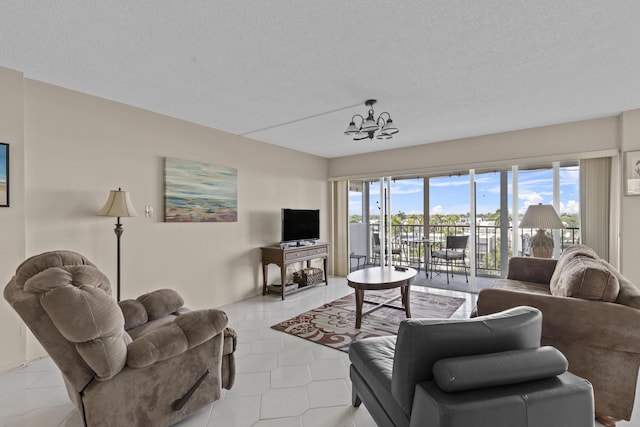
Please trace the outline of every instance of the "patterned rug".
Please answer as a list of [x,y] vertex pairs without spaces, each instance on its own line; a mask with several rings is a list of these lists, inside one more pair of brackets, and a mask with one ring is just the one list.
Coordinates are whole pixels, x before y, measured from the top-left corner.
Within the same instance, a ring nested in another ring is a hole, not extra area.
[[[383,307],[363,317],[360,331],[355,328],[355,297],[353,293],[344,297],[302,314],[272,326],[273,329],[287,333],[346,352],[347,352],[351,343],[369,337],[396,335],[400,321],[406,319],[404,310]],[[410,296],[410,302],[412,318],[449,318],[464,302],[466,298],[444,296],[423,292],[413,291]],[[365,299],[375,301],[383,301],[399,294],[398,288],[384,291],[365,291]],[[365,303],[362,310],[365,311],[373,306]],[[401,308],[400,299],[392,304]]]

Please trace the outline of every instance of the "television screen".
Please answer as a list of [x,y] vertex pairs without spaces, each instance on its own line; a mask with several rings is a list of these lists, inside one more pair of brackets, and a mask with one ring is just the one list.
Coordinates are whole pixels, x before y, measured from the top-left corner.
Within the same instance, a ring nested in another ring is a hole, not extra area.
[[299,209],[282,209],[282,242],[286,242],[306,240],[316,240],[320,238],[320,214],[319,210]]

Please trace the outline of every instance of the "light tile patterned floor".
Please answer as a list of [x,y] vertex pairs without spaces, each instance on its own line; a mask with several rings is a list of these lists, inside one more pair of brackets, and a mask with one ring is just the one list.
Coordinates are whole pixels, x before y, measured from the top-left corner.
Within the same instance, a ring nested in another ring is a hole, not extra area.
[[[177,425],[183,427],[373,427],[374,423],[364,406],[353,408],[350,403],[351,385],[348,372],[348,357],[345,353],[270,329],[272,325],[352,292],[343,278],[330,278],[330,286],[319,286],[290,296],[284,301],[274,296],[262,296],[221,307],[229,316],[231,325],[238,333],[239,344],[236,355],[237,367],[236,382],[232,390],[225,392],[223,397]],[[59,372],[50,359],[46,358],[0,375],[0,426],[15,427],[37,427],[42,426],[81,427],[82,423],[78,413],[69,401]],[[475,295],[451,291],[414,286],[412,292],[428,292],[465,297],[466,301],[453,317],[468,317],[475,303]],[[638,421],[619,423],[619,427],[640,426]]]

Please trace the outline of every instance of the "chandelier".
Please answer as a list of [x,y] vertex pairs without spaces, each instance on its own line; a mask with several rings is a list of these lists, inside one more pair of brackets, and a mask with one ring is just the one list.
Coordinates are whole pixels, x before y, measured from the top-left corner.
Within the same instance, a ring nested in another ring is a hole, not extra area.
[[[376,119],[374,115],[373,105],[378,101],[374,99],[370,99],[365,102],[365,106],[369,107],[368,115],[366,119],[362,116],[358,114],[355,114],[344,133],[345,135],[352,136],[354,140],[363,140],[368,138],[372,140],[375,136],[376,139],[391,139],[393,134],[399,133],[399,129],[394,125],[389,113],[385,112],[381,113]],[[356,118],[360,118],[360,127],[356,126],[355,122]],[[384,117],[382,117],[386,115],[386,121]]]

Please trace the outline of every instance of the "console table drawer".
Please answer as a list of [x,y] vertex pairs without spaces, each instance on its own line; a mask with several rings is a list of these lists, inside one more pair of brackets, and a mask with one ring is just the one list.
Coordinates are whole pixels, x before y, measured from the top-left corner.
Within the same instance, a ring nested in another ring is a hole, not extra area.
[[318,248],[309,249],[307,252],[308,256],[326,255],[328,253],[327,248],[325,245],[324,247]]
[[308,256],[310,251],[306,250],[297,250],[295,251],[289,252],[285,252],[284,258],[287,261],[304,258]]

